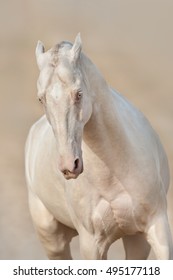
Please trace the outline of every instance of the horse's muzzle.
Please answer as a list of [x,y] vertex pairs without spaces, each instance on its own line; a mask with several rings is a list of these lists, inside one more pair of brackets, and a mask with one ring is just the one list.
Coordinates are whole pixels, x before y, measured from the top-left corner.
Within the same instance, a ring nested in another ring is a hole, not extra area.
[[80,158],[78,158],[74,161],[74,165],[72,170],[66,169],[61,170],[61,171],[63,174],[65,178],[65,179],[69,180],[70,179],[76,179],[83,171],[83,162],[78,159]]

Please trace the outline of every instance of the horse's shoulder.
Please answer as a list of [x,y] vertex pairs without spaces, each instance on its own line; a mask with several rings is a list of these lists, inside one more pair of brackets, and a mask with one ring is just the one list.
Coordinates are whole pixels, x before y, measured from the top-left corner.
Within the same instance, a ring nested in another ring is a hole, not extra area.
[[44,115],[38,119],[31,127],[29,133],[29,135],[37,134],[38,133],[45,129],[48,125],[47,119],[45,115]]
[[45,115],[44,115],[36,121],[31,127],[29,131],[26,143],[26,147],[28,144],[28,143],[32,143],[40,141],[42,138],[42,137],[45,133],[49,127],[51,125],[49,125]]
[[43,153],[45,144],[49,139],[48,135],[49,137],[50,126],[44,114],[38,121],[37,121],[31,126],[27,139],[25,147],[25,169],[27,181],[29,186],[33,185],[34,175],[35,177],[35,172],[37,164],[42,158]]
[[37,151],[41,141],[44,137],[43,137],[48,127],[48,123],[46,119],[45,115],[44,115],[32,125],[29,131],[25,146],[25,150],[26,162],[28,162],[33,156],[33,154],[36,154],[36,150]]

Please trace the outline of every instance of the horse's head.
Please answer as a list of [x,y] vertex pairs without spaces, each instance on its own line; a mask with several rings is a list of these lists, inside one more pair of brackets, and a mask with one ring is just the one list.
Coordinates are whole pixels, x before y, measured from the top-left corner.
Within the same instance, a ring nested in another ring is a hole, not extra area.
[[64,175],[66,179],[76,178],[82,173],[83,169],[82,151],[81,147],[83,131],[84,126],[88,121],[91,115],[92,107],[83,72],[81,60],[81,51],[82,47],[80,35],[78,35],[73,45],[67,42],[62,42],[46,52],[45,52],[43,44],[39,41],[36,48],[36,55],[37,61],[40,71],[38,82],[38,97],[40,101],[44,105],[47,118],[53,129],[58,147],[58,154],[57,159],[59,168]]

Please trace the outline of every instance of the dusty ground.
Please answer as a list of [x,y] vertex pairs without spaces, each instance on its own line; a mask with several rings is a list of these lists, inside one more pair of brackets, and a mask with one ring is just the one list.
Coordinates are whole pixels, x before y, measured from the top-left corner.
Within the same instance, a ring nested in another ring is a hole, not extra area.
[[[172,177],[173,163],[173,128],[172,124],[173,116],[173,85],[172,81],[173,65],[173,16],[173,0],[130,0],[96,0],[92,1],[66,0],[28,0],[24,1],[20,0],[13,1],[7,0],[0,0],[0,125],[0,252],[0,259],[42,259],[46,258],[34,231],[28,210],[26,185],[24,175],[24,144],[30,125],[42,114],[42,110],[36,99],[36,81],[38,73],[34,56],[35,46],[38,39],[43,40],[48,47],[64,39],[73,41],[76,34],[80,31],[83,39],[84,50],[100,69],[109,83],[128,98],[145,113],[160,136],[168,156]],[[173,231],[173,188],[172,183],[168,195],[168,210],[172,233]],[[119,259],[125,257],[120,241],[116,246],[112,247],[109,257]],[[77,240],[72,243],[74,257],[79,258]]]

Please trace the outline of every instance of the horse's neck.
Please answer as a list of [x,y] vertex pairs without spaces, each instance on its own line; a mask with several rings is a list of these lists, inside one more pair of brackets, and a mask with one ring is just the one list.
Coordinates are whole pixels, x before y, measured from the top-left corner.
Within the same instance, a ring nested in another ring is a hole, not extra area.
[[105,153],[105,160],[109,161],[112,156],[111,153],[111,148],[115,149],[119,144],[120,141],[123,142],[120,123],[118,121],[118,117],[116,114],[116,96],[113,95],[112,91],[109,87],[104,79],[97,69],[92,63],[93,62],[88,61],[88,80],[90,84],[90,88],[92,93],[93,105],[93,111],[90,119],[85,126],[84,131],[84,140],[87,145],[98,154],[104,152],[106,147],[110,148],[106,150],[110,152]]

